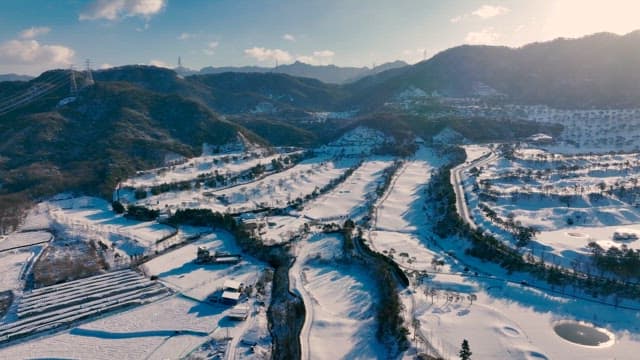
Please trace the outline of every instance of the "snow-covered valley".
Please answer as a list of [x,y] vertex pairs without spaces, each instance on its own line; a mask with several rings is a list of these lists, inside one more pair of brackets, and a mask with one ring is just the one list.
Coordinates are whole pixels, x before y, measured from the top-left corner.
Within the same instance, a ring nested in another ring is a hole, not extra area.
[[[471,256],[472,245],[462,231],[440,236],[445,199],[436,192],[441,173],[453,160],[450,147],[418,145],[415,154],[404,158],[374,154],[374,149],[386,140],[374,131],[359,129],[303,158],[285,164],[281,154],[271,155],[255,149],[244,154],[204,156],[142,173],[123,182],[116,194],[126,210],[120,215],[112,203],[92,197],[63,194],[37,204],[17,231],[0,239],[1,303],[6,303],[0,329],[0,357],[113,358],[260,359],[274,354],[279,336],[269,327],[274,271],[286,267],[289,294],[303,302],[305,313],[296,341],[303,359],[413,358],[418,354],[455,359],[463,339],[467,339],[476,358],[523,359],[605,358],[632,359],[633,350],[640,348],[640,300],[608,292],[593,293],[573,284],[558,284],[526,271],[509,271],[494,261]],[[561,269],[618,279],[616,273],[596,267],[591,241],[606,251],[612,246],[633,250],[640,249],[640,221],[635,190],[640,167],[636,153],[582,155],[551,153],[531,145],[508,148],[499,144],[465,146],[466,161],[454,169],[452,188],[463,194],[455,205],[469,213],[465,221],[534,260],[542,259]],[[398,269],[409,281],[404,285],[397,274],[392,282],[401,305],[397,313],[405,330],[406,345],[379,332],[382,294],[374,265]],[[553,330],[578,323],[597,330],[607,338],[596,346],[577,345]],[[215,171],[229,177],[268,164],[262,171],[227,186],[205,186],[202,174]],[[526,245],[517,245],[513,229],[535,229]],[[128,214],[134,206],[150,210],[156,218],[141,220]],[[162,183],[180,183],[184,187],[153,194],[152,188]],[[187,208],[196,211],[181,223],[176,220]],[[274,260],[276,251],[288,256],[286,265]],[[143,188],[146,196],[135,196]]]

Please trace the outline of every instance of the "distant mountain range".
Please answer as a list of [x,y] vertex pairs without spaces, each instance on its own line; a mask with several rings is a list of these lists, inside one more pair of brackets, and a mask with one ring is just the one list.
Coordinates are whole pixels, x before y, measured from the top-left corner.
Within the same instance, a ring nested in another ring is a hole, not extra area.
[[12,74],[0,74],[0,82],[7,81],[28,81],[33,79],[34,77],[27,75],[21,75],[10,73]]
[[350,82],[388,70],[409,66],[406,62],[400,61],[389,62],[372,68],[364,67],[341,67],[334,65],[312,65],[297,61],[292,64],[281,65],[274,68],[252,66],[238,67],[206,67],[196,71],[181,67],[175,69],[177,73],[184,76],[193,75],[197,75],[216,74],[228,72],[245,73],[276,73],[285,74],[298,77],[303,77],[316,79],[326,83],[335,84],[342,84]]
[[[621,36],[603,33],[572,40],[562,39],[515,48],[484,46],[461,46],[444,51],[427,60],[412,66],[389,65],[370,70],[379,72],[345,84],[332,84],[308,77],[299,77],[273,71],[261,72],[228,72],[182,76],[172,70],[148,66],[127,66],[94,72],[95,85],[81,90],[75,100],[62,105],[58,102],[69,95],[66,70],[49,71],[30,81],[0,81],[0,98],[5,106],[16,99],[30,99],[10,112],[0,112],[0,195],[25,191],[34,197],[70,188],[107,194],[118,179],[129,175],[135,170],[159,164],[166,153],[173,152],[189,156],[197,154],[204,142],[219,145],[236,140],[238,132],[256,143],[311,146],[325,141],[359,124],[364,124],[406,139],[418,134],[425,139],[448,126],[470,139],[488,141],[499,139],[525,137],[541,130],[534,125],[484,120],[482,129],[471,119],[446,118],[435,121],[399,113],[391,113],[383,105],[408,89],[454,97],[479,96],[478,89],[499,96],[492,100],[570,108],[640,107],[640,31]],[[317,114],[357,110],[357,118],[311,122]],[[340,69],[329,66],[310,68],[319,71]],[[77,84],[84,84],[83,73],[76,72]],[[41,96],[34,96],[39,91],[51,87],[55,89]],[[288,69],[304,69],[307,65],[293,64]]]
[[519,103],[542,104],[563,108],[622,107],[640,107],[640,30],[623,36],[607,33],[600,33],[577,39],[559,39],[548,42],[531,44],[518,48],[490,46],[460,46],[441,52],[430,59],[411,66],[392,70],[368,77],[347,85],[349,91],[355,95],[354,102],[374,108],[405,89],[414,87],[429,93],[435,91],[446,96],[476,96],[478,85],[504,95],[508,101]]
[[[339,85],[314,83],[313,105],[313,111],[323,107],[327,111],[358,109],[362,111],[374,111],[407,89],[418,89],[428,94],[434,93],[451,97],[473,97],[494,94],[509,102],[527,104],[542,104],[562,108],[581,108],[640,107],[640,30],[624,35],[600,33],[576,39],[560,39],[513,48],[498,46],[460,46],[440,52],[428,60],[412,65],[404,66],[400,63],[390,63],[370,70],[368,75],[352,81],[342,81]],[[310,102],[296,103],[295,99],[308,98],[303,89],[293,87],[288,93],[286,83],[292,79],[269,83],[264,76],[256,73],[267,69],[261,68],[219,68],[212,71],[236,70],[236,75],[227,75],[239,82],[232,88],[235,93],[263,94],[262,101],[283,103],[269,95],[292,98],[287,107],[305,108]],[[336,67],[317,67],[297,63],[277,68],[290,72],[292,76],[314,77],[312,71],[327,71]],[[193,80],[202,79],[202,75],[196,75]],[[316,97],[323,94],[328,98],[322,99]],[[227,104],[227,108],[241,109]],[[270,69],[269,73],[275,76],[276,72]],[[210,78],[209,84],[213,84],[215,78]],[[228,88],[220,88],[224,93]],[[256,89],[257,82],[262,84]],[[240,83],[247,87],[242,89]],[[341,68],[345,71],[352,68]]]

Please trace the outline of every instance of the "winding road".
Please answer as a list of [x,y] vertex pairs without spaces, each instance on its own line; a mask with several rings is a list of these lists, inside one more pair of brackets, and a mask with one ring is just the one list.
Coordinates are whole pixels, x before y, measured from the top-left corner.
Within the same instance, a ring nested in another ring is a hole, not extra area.
[[451,176],[450,180],[456,196],[456,208],[461,218],[472,230],[476,230],[478,227],[470,213],[468,205],[466,201],[463,183],[463,173],[471,168],[481,166],[497,159],[498,157],[495,153],[491,152],[488,156],[485,155],[473,160],[470,162],[466,162],[456,167],[451,170]]

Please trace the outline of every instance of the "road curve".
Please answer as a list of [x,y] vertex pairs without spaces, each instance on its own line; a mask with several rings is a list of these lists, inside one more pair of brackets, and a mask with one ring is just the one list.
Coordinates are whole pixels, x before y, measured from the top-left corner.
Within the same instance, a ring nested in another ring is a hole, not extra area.
[[493,152],[487,156],[483,156],[470,162],[459,165],[451,170],[450,181],[453,187],[456,197],[456,210],[462,219],[472,230],[476,230],[478,227],[471,215],[466,199],[462,180],[463,178],[462,174],[470,168],[484,165],[498,158]]

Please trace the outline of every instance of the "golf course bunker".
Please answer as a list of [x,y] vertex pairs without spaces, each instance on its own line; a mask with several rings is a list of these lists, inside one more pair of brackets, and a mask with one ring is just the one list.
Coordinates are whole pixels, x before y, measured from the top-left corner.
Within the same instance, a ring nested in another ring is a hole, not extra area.
[[593,347],[607,347],[613,345],[614,341],[614,335],[606,330],[586,323],[571,321],[563,321],[555,324],[553,328],[556,334],[565,340],[579,345]]
[[577,232],[567,232],[566,235],[570,237],[577,238],[587,238],[590,236],[586,234],[585,233]]
[[517,337],[521,335],[519,330],[518,332],[518,330],[514,328],[509,326],[506,326],[501,329],[502,333],[508,336],[513,337]]

